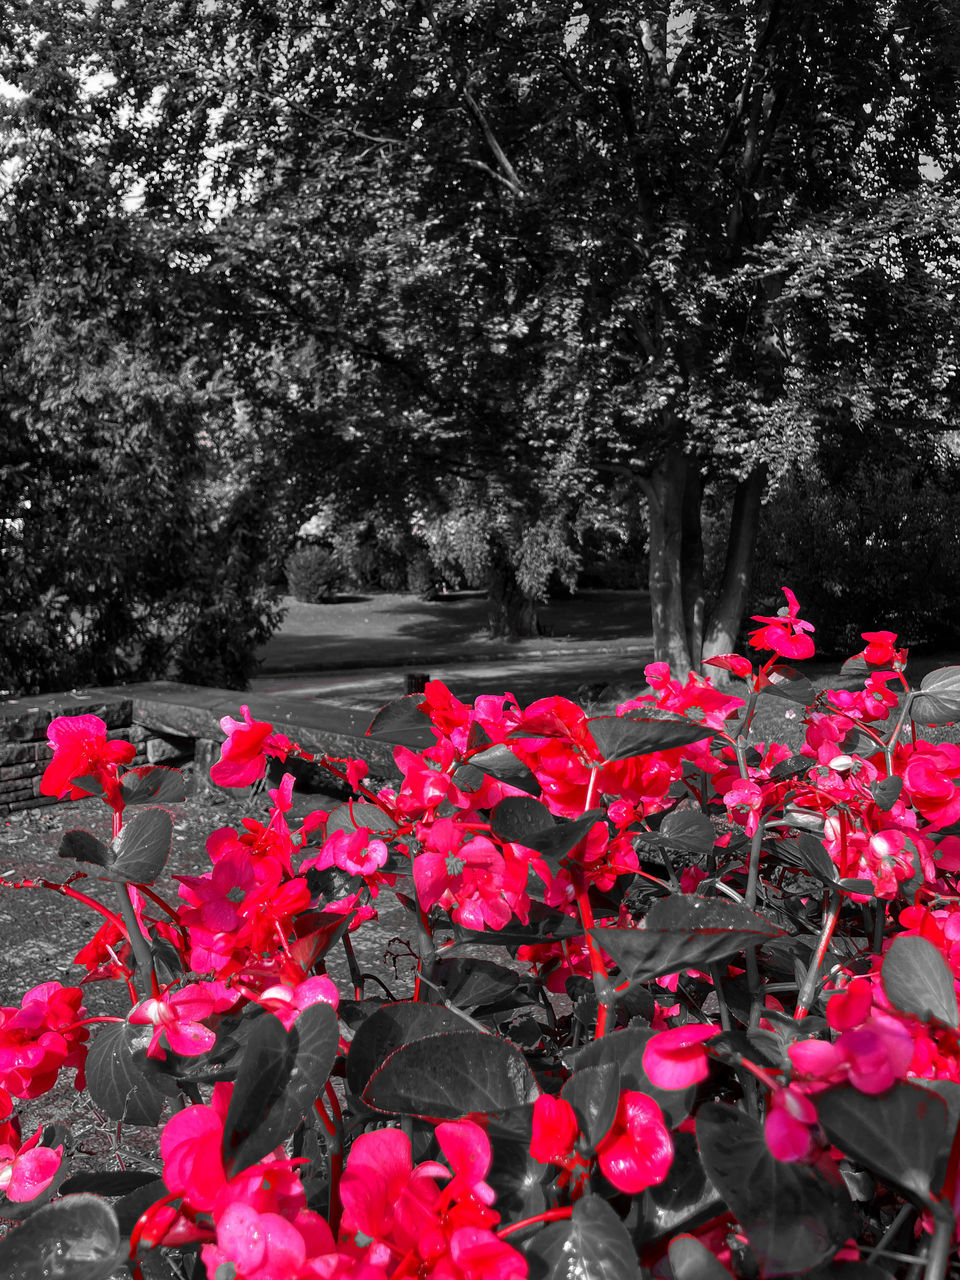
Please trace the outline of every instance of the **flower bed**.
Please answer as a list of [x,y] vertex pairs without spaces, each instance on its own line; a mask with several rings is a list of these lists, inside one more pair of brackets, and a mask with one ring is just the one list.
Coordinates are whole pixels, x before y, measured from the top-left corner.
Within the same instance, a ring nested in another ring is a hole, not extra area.
[[[649,692],[597,717],[556,696],[522,708],[507,694],[463,705],[438,682],[383,709],[369,733],[394,739],[399,785],[373,788],[362,760],[319,760],[355,798],[292,818],[292,774],[270,790],[270,813],[216,828],[206,841],[207,865],[163,885],[182,788],[177,770],[134,764],[134,751],[90,714],[54,720],[43,793],[103,800],[110,832],[66,831],[57,850],[72,874],[21,875],[8,890],[44,889],[98,913],[101,927],[76,954],[82,982],[42,981],[0,1013],[0,1215],[19,1223],[0,1244],[0,1272],[40,1276],[56,1254],[62,1275],[104,1280],[127,1258],[134,1274],[265,1280],[570,1276],[614,1280],[646,1272],[678,1280],[814,1273],[879,1277],[921,1265],[926,1280],[941,1280],[955,1252],[960,1113],[960,913],[960,746],[926,740],[923,727],[960,720],[960,667],[936,670],[911,690],[894,635],[870,632],[839,688],[819,692],[789,664],[814,654],[810,628],[789,591],[785,609],[751,634],[762,665],[736,654],[712,660],[744,682],[744,697],[652,664]],[[240,789],[309,753],[244,708],[242,720],[228,716],[213,782]],[[71,1137],[55,1113],[29,1133],[18,1117],[69,1078],[117,1128],[118,1140],[96,1171],[77,1167]],[[407,916],[416,976],[407,999],[357,956],[387,899]],[[752,724],[767,698],[787,699],[805,726],[802,747],[755,741]],[[89,1013],[87,994],[104,983],[124,996],[116,1013]],[[130,1129],[160,1141],[131,1143]]]

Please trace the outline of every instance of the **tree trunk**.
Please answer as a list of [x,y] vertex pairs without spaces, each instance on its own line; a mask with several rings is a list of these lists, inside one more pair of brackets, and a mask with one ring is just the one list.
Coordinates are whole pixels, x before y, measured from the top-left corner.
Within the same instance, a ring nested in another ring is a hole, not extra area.
[[[763,494],[767,473],[766,466],[762,464],[738,483],[734,501],[723,576],[720,593],[710,619],[703,646],[703,657],[733,652],[747,603]],[[721,674],[714,669],[713,675]]]
[[691,669],[683,585],[683,527],[684,493],[691,468],[689,460],[679,449],[670,449],[649,477],[641,477],[640,482],[648,502],[650,557],[649,580],[655,660],[669,663],[674,675],[684,679]]
[[503,639],[511,641],[542,635],[536,602],[522,591],[517,581],[515,570],[506,549],[495,546],[487,586],[488,627],[491,638]]
[[681,562],[683,610],[690,663],[693,669],[698,669],[701,660],[705,615],[704,563],[701,509],[703,489],[703,482],[698,468],[689,465],[683,492]]

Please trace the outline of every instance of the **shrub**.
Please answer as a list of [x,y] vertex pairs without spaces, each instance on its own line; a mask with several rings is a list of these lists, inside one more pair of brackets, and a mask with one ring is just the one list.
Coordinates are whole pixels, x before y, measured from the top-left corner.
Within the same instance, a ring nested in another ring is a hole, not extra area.
[[335,556],[328,548],[308,544],[293,551],[286,559],[285,566],[288,590],[297,600],[306,603],[315,603],[331,600],[342,575]]

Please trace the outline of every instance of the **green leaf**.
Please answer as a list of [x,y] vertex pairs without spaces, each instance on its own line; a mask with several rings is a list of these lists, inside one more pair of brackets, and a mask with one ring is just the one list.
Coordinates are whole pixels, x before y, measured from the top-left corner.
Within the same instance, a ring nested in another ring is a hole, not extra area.
[[152,1027],[142,1027],[120,1022],[106,1024],[98,1032],[88,1052],[86,1063],[87,1088],[93,1102],[112,1119],[128,1124],[155,1127],[159,1122],[164,1103],[164,1096],[144,1073],[134,1058],[134,1052],[144,1052],[152,1036]]
[[544,803],[530,796],[507,797],[498,803],[490,812],[491,827],[494,834],[505,840],[530,847],[527,840],[552,829],[556,824],[556,819]]
[[107,879],[137,884],[152,884],[164,869],[172,847],[173,820],[169,812],[158,808],[141,811],[127,822],[113,842],[114,858],[107,870]]
[[610,955],[625,977],[634,982],[643,982],[690,968],[702,968],[712,962],[728,958],[752,944],[761,944],[783,935],[784,931],[765,918],[736,903],[711,899],[673,895],[656,902],[647,913],[643,928],[595,927],[589,931],[599,945]]
[[894,775],[879,779],[870,784],[870,791],[877,806],[884,811],[889,811],[899,798],[903,785],[903,779]]
[[731,1280],[732,1274],[701,1241],[692,1235],[682,1234],[673,1238],[668,1247],[668,1256],[674,1280]]
[[620,1073],[618,1063],[611,1061],[577,1070],[565,1083],[561,1091],[561,1097],[571,1105],[576,1113],[580,1129],[594,1149],[612,1127],[618,1107],[620,1092]]
[[911,1013],[923,1020],[934,1018],[956,1030],[960,1025],[960,1016],[953,976],[941,954],[931,942],[919,936],[912,935],[895,937],[882,961],[881,975],[886,993],[894,1007],[906,1013]]
[[816,691],[810,680],[790,666],[778,663],[767,672],[766,681],[758,693],[777,697],[806,707],[813,703],[816,697]]
[[900,1188],[912,1199],[927,1205],[931,1195],[931,1180],[953,1137],[947,1124],[948,1104],[937,1094],[908,1082],[899,1082],[879,1095],[867,1095],[848,1085],[841,1085],[817,1094],[815,1100],[819,1120],[831,1142],[883,1180],[888,1181]]
[[58,857],[68,858],[105,868],[111,865],[113,854],[109,847],[90,833],[83,830],[68,830],[61,838],[58,848]]
[[640,1280],[641,1273],[633,1243],[622,1221],[608,1203],[597,1194],[585,1195],[575,1203],[570,1220],[549,1224],[535,1234],[524,1248],[530,1266],[530,1280]]
[[428,717],[420,708],[426,705],[423,693],[413,693],[393,700],[378,711],[366,731],[367,736],[386,737],[392,742],[412,747],[432,746],[436,740]]
[[856,1215],[842,1182],[832,1183],[816,1170],[802,1165],[778,1161],[770,1154],[760,1123],[734,1107],[712,1102],[704,1105],[697,1116],[696,1135],[706,1173],[742,1226],[759,1263],[761,1277],[792,1275],[828,1261],[856,1228]]
[[184,802],[186,798],[184,779],[180,770],[171,767],[146,765],[129,769],[121,777],[121,790],[124,802],[127,806],[148,802],[179,804]]
[[336,807],[330,812],[326,824],[326,831],[328,836],[337,831],[353,832],[360,829],[369,829],[374,836],[392,836],[396,832],[397,824],[376,805],[364,802],[350,802]]
[[623,716],[606,716],[589,719],[586,724],[597,746],[600,759],[608,763],[675,748],[715,736],[715,731],[702,724],[682,719],[645,719]]
[[264,1014],[255,1020],[238,1072],[224,1125],[222,1148],[224,1168],[229,1178],[262,1159],[293,1131],[287,1129],[286,1089],[294,1067],[296,1048],[295,1038],[287,1033],[282,1022],[272,1014]]
[[436,1004],[410,1001],[402,1001],[381,1006],[360,1024],[350,1044],[346,1065],[346,1085],[354,1095],[360,1096],[374,1073],[395,1050],[407,1043],[446,1031],[459,1031],[465,1026],[463,1019],[454,1012]]
[[373,1109],[393,1114],[404,1114],[431,1120],[458,1118],[469,1114],[499,1112],[531,1101],[540,1093],[523,1053],[498,1037],[469,1029],[430,1036],[409,1043],[394,1051],[373,1075],[363,1092],[362,1100]]
[[[540,794],[540,785],[532,771],[503,743],[498,743],[471,757],[464,769],[475,768],[501,781],[534,795]],[[456,773],[453,780],[459,785]]]
[[0,1241],[0,1272],[6,1280],[106,1280],[121,1263],[122,1255],[117,1217],[112,1207],[95,1195],[85,1193],[67,1196],[41,1208],[26,1221]]
[[928,725],[950,724],[960,720],[960,666],[949,666],[931,672],[921,680],[920,690],[912,695],[909,702],[909,712],[912,719],[916,722]]

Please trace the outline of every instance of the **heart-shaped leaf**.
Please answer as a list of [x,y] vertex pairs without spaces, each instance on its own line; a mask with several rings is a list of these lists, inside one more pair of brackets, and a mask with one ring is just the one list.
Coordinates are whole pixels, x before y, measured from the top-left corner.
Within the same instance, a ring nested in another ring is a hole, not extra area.
[[112,880],[138,884],[152,884],[164,869],[172,847],[173,818],[165,809],[153,808],[138,813],[126,823],[113,843],[114,856],[106,877]]
[[807,707],[815,700],[816,691],[810,680],[790,666],[778,663],[768,670],[759,693],[778,697]]
[[87,1088],[93,1103],[112,1119],[128,1124],[154,1127],[159,1123],[165,1097],[145,1074],[134,1057],[135,1052],[144,1052],[152,1036],[152,1029],[120,1022],[106,1024],[99,1030],[87,1054],[86,1066]]
[[0,1272],[6,1280],[106,1280],[121,1263],[120,1233],[116,1214],[107,1202],[92,1194],[69,1195],[41,1208],[26,1221],[0,1241]]
[[[540,785],[532,771],[503,743],[498,743],[470,757],[469,765],[462,766],[466,769],[479,769],[485,774],[533,795],[538,795],[541,790]],[[456,774],[453,781],[457,781]]]
[[933,1017],[956,1030],[960,1024],[960,1015],[953,976],[941,954],[933,944],[923,937],[912,935],[898,937],[893,940],[883,960],[881,971],[884,988],[892,1004],[902,1012],[911,1013],[924,1020]]
[[180,770],[171,767],[146,765],[134,767],[126,771],[121,778],[121,792],[126,806],[149,802],[177,804],[185,802],[186,796],[184,780]]
[[223,1166],[229,1178],[273,1151],[288,1135],[287,1124],[286,1090],[293,1070],[296,1053],[296,1041],[285,1029],[283,1023],[272,1014],[264,1014],[256,1019],[247,1042],[235,1083],[224,1125],[222,1148]]
[[328,837],[337,831],[353,832],[360,829],[368,829],[375,835],[390,836],[396,831],[397,825],[384,811],[374,804],[362,802],[351,802],[337,806],[331,811],[327,819],[326,830]]
[[426,704],[424,693],[413,693],[394,699],[378,711],[366,731],[367,736],[387,738],[392,742],[412,747],[432,746],[436,740],[428,718],[422,709]]
[[649,1188],[645,1194],[641,1242],[671,1240],[685,1227],[692,1228],[697,1223],[719,1215],[724,1211],[723,1201],[707,1178],[693,1133],[674,1131],[674,1157],[664,1181]]
[[832,1183],[812,1167],[775,1160],[768,1149],[761,1124],[741,1110],[719,1103],[706,1103],[697,1114],[696,1135],[705,1171],[745,1231],[759,1263],[761,1277],[772,1277],[806,1271],[829,1260],[855,1230],[856,1218],[843,1182]]
[[914,722],[930,725],[950,724],[960,720],[960,666],[950,666],[930,672],[921,682],[920,691],[910,696],[909,713]]
[[524,1248],[531,1265],[531,1275],[541,1280],[640,1280],[641,1274],[634,1245],[622,1221],[608,1203],[599,1195],[587,1195],[576,1202],[569,1220],[550,1224],[535,1234]]
[[715,736],[715,731],[701,724],[678,718],[665,719],[605,716],[588,719],[587,726],[597,747],[598,758],[608,763],[675,748]]
[[870,783],[870,791],[877,806],[884,811],[889,811],[899,798],[903,787],[903,779],[894,775]]
[[556,824],[556,819],[544,803],[530,796],[506,797],[491,810],[490,816],[492,832],[502,839],[530,847],[527,840],[552,829]]
[[372,1076],[362,1095],[363,1101],[374,1110],[432,1120],[458,1118],[469,1114],[499,1112],[531,1101],[540,1093],[523,1053],[500,1038],[471,1030],[463,1030],[419,1039],[396,1050]]
[[774,780],[785,780],[805,774],[814,765],[814,761],[808,756],[797,754],[777,763],[770,771],[770,778]]
[[947,1124],[948,1108],[943,1098],[930,1090],[902,1081],[878,1095],[867,1095],[848,1085],[837,1086],[817,1094],[815,1100],[819,1120],[831,1142],[876,1175],[900,1188],[911,1198],[925,1205],[930,1201],[933,1177],[954,1137]]
[[711,899],[673,895],[655,902],[646,915],[643,928],[595,927],[589,931],[599,945],[610,955],[625,977],[634,982],[642,982],[691,968],[702,968],[715,961],[728,958],[752,944],[761,944],[783,935],[784,931],[765,918],[736,903]]
[[696,810],[677,810],[667,815],[656,832],[639,831],[635,834],[642,843],[684,852],[705,853],[712,851],[717,835],[712,823],[706,815]]
[[580,1129],[592,1147],[596,1147],[611,1128],[618,1108],[620,1092],[620,1075],[618,1063],[612,1061],[578,1070],[565,1082],[560,1096],[574,1108]]
[[452,1011],[440,1005],[410,1001],[381,1005],[357,1028],[349,1049],[346,1066],[346,1084],[355,1096],[361,1095],[372,1075],[395,1050],[410,1042],[443,1032],[461,1030],[465,1025],[462,1018]]
[[92,864],[104,868],[111,866],[113,854],[110,848],[87,831],[81,830],[68,830],[61,838],[58,848],[58,856]]
[[777,848],[784,856],[796,861],[806,870],[825,884],[832,886],[837,884],[838,878],[837,868],[821,840],[808,832],[800,831],[796,837],[784,839],[778,842]]
[[517,1002],[529,998],[530,986],[513,970],[489,960],[461,957],[445,958],[436,963],[433,979],[442,989],[445,997],[459,1008],[467,1011],[517,997]]
[[295,1041],[294,1060],[286,1090],[291,1110],[290,1127],[291,1133],[301,1117],[311,1113],[316,1099],[323,1091],[337,1057],[339,1042],[339,1023],[333,1007],[325,1002],[318,1002],[301,1011],[288,1034],[293,1036]]
[[690,1234],[681,1234],[671,1239],[668,1249],[668,1257],[675,1280],[732,1280],[732,1274],[700,1240]]

